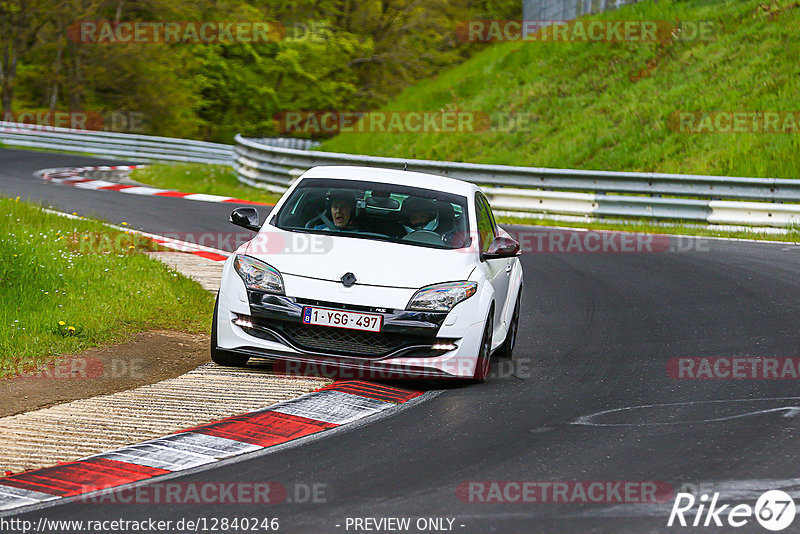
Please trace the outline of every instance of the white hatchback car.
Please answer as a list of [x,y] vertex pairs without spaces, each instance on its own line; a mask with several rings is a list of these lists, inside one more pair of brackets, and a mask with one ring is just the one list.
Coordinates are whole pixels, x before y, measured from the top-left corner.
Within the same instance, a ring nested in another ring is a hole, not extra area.
[[480,382],[487,378],[492,352],[511,358],[518,328],[523,280],[519,244],[497,225],[486,197],[475,184],[434,175],[369,167],[328,166],[309,169],[286,192],[261,226],[255,208],[237,208],[231,215],[231,222],[259,233],[241,247],[225,263],[212,326],[211,357],[218,364],[241,367],[252,357],[279,360],[278,369],[290,372],[328,375],[327,368],[335,369],[340,377],[377,378],[458,378]]

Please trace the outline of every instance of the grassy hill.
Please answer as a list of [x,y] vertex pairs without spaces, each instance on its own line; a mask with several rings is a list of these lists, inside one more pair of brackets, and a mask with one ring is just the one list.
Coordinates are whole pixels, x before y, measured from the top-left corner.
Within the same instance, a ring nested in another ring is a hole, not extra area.
[[677,111],[800,111],[800,2],[781,0],[661,0],[656,3],[648,1],[590,18],[609,20],[713,21],[717,30],[713,41],[690,41],[673,38],[659,42],[503,42],[487,45],[485,50],[463,64],[408,89],[384,109],[397,111],[442,110],[530,113],[534,119],[527,129],[509,132],[493,131],[473,133],[347,133],[325,142],[320,150],[400,157],[567,168],[670,172],[739,176],[800,177],[800,133],[682,133],[668,127],[668,119]]

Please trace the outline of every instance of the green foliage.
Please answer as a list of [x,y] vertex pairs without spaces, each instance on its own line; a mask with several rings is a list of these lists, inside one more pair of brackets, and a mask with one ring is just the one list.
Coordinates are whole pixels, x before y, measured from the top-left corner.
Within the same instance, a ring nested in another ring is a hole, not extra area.
[[592,17],[605,20],[712,21],[720,28],[714,41],[671,40],[659,43],[611,42],[509,42],[490,45],[467,61],[407,90],[384,107],[391,110],[455,110],[529,114],[532,120],[524,128],[470,133],[346,133],[324,143],[320,150],[385,156],[563,168],[602,169],[796,178],[800,167],[800,137],[796,134],[731,133],[727,134],[697,134],[677,132],[668,127],[668,119],[676,111],[795,111],[800,109],[800,82],[796,58],[800,53],[800,10],[796,2],[785,0],[765,2],[757,0],[689,0],[677,2],[644,2]]
[[[0,52],[10,52],[8,63],[19,59],[12,73],[6,64],[0,70],[0,89],[4,108],[110,112],[132,112],[145,114],[146,133],[230,142],[236,133],[258,136],[276,135],[275,114],[286,110],[367,110],[386,102],[402,89],[448,65],[458,63],[477,47],[456,41],[454,30],[460,21],[478,17],[519,17],[521,9],[518,0],[384,0],[380,2],[343,2],[339,0],[223,0],[116,0],[0,0]],[[286,28],[286,38],[274,42],[245,42],[209,44],[164,43],[102,44],[76,40],[76,24],[83,21],[146,22],[170,21],[277,22]]]
[[369,47],[356,36],[343,32],[336,32],[326,25],[317,27],[314,38],[288,38],[276,43],[243,43],[209,46],[199,51],[197,64],[194,69],[201,81],[204,104],[199,112],[207,127],[204,137],[231,142],[236,133],[257,136],[268,136],[277,134],[272,118],[280,111],[290,109],[335,109],[353,104],[347,102],[348,96],[357,92],[357,79],[352,71],[341,67],[360,55],[368,52]]

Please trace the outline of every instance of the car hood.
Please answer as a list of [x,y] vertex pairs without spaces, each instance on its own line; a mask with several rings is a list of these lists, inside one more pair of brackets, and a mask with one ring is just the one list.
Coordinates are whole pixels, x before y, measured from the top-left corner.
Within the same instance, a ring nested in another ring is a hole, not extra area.
[[474,254],[467,249],[451,250],[348,237],[290,232],[271,227],[267,232],[263,231],[247,245],[246,254],[269,264],[284,274],[339,282],[344,274],[350,272],[355,275],[358,284],[412,289],[443,282],[467,280],[474,268]]

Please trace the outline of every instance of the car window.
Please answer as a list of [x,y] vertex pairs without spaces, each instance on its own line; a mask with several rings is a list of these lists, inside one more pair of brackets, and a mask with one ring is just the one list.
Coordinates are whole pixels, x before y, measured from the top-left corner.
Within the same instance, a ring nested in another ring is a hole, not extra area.
[[470,245],[466,213],[466,198],[455,194],[415,187],[359,181],[314,178],[303,180],[284,203],[279,211],[272,219],[271,224],[285,230],[318,233],[324,233],[348,237],[396,242],[405,244],[443,248],[462,248]]
[[482,194],[477,193],[475,197],[477,222],[480,251],[487,252],[489,247],[496,236],[496,224],[487,200]]

